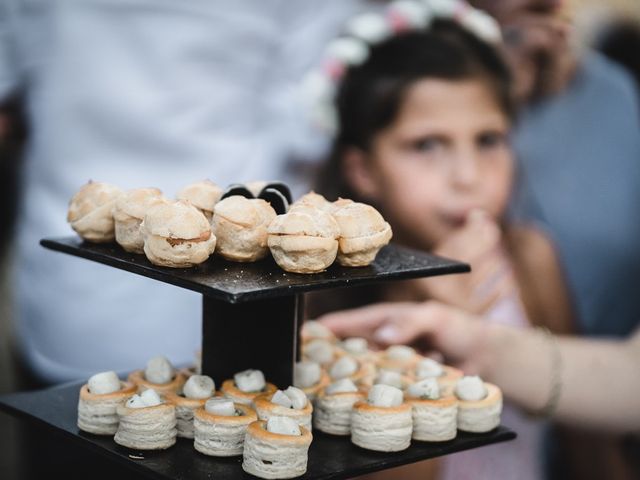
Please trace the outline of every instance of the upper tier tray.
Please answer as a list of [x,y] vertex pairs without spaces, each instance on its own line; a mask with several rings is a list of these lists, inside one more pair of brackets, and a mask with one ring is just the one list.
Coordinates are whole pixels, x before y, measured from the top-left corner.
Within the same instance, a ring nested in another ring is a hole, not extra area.
[[75,236],[41,240],[41,245],[47,248],[84,258],[201,293],[208,296],[231,303],[235,303],[279,297],[315,290],[376,283],[383,281],[415,278],[469,272],[469,265],[391,244],[383,248],[370,266],[357,268],[333,265],[324,272],[309,275],[284,272],[270,257],[262,261],[251,263],[228,262],[218,257],[213,257],[201,265],[186,269],[175,269],[155,266],[148,261],[145,256],[128,253],[116,244],[92,244]]

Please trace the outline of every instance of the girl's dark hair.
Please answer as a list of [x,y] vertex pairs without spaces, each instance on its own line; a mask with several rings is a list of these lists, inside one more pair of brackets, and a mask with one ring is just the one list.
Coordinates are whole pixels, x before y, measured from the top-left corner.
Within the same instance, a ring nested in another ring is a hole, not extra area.
[[355,146],[367,152],[375,135],[393,122],[408,90],[415,82],[427,78],[454,80],[480,79],[485,81],[494,94],[497,102],[507,116],[513,117],[514,107],[511,95],[511,78],[507,67],[496,49],[481,40],[453,21],[436,20],[427,31],[413,31],[396,36],[371,48],[369,57],[365,63],[348,70],[339,88],[336,99],[336,105],[340,127],[329,160],[321,172],[317,186],[318,191],[333,200],[339,196],[357,199],[344,180],[341,169],[342,157],[346,148]]

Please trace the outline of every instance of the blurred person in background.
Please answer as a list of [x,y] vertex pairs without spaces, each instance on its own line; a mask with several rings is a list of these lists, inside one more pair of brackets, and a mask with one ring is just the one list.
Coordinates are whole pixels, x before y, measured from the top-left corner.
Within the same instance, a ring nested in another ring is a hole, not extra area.
[[28,132],[14,250],[12,288],[15,294],[15,328],[20,359],[33,386],[83,378],[102,370],[124,371],[143,366],[150,357],[161,353],[177,364],[191,363],[200,343],[201,304],[199,295],[75,258],[46,251],[38,245],[41,237],[73,234],[65,220],[69,198],[90,179],[108,182],[126,189],[154,185],[170,197],[182,186],[207,177],[223,186],[235,182],[279,178],[291,182],[297,194],[304,189],[304,181],[286,163],[318,148],[318,140],[302,128],[295,100],[300,79],[345,17],[360,9],[360,2],[289,2],[278,0],[250,3],[194,1],[177,4],[147,0],[121,2],[54,0],[7,0],[0,3],[0,102],[21,91]]
[[[640,300],[635,287],[640,270],[640,222],[633,221],[640,216],[640,104],[633,77],[619,65],[577,43],[579,38],[572,33],[572,20],[580,11],[583,1],[565,2],[550,0],[474,0],[476,4],[496,17],[503,26],[507,55],[512,64],[518,86],[516,90],[524,105],[514,137],[514,144],[519,162],[520,183],[512,214],[520,222],[530,226],[529,232],[522,235],[521,243],[535,242],[539,235],[547,237],[555,247],[562,266],[575,311],[574,322],[555,331],[570,330],[579,335],[629,337],[640,321]],[[630,439],[599,433],[590,435],[583,429],[558,427],[550,438],[558,439],[549,445],[549,470],[551,478],[633,478],[628,469],[628,455],[624,454]]]

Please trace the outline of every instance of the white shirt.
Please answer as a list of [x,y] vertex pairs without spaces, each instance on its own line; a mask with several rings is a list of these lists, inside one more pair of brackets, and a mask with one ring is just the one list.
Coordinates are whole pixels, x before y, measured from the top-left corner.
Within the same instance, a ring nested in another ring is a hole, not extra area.
[[291,157],[313,157],[327,142],[306,129],[295,99],[302,75],[318,61],[323,47],[361,6],[356,1],[274,0],[236,1],[216,0],[2,0],[0,7],[0,100],[20,86],[26,89],[30,132],[15,258],[18,338],[34,371],[53,382],[86,377],[100,370],[125,370],[142,367],[151,356],[163,354],[175,363],[190,362],[201,345],[201,295],[42,248],[38,243],[42,237],[73,235],[65,220],[68,200],[89,179],[113,183],[123,188],[158,186],[170,197],[184,184],[208,178],[222,185],[250,180],[281,178],[292,183],[297,194],[306,187],[287,173],[285,163]]

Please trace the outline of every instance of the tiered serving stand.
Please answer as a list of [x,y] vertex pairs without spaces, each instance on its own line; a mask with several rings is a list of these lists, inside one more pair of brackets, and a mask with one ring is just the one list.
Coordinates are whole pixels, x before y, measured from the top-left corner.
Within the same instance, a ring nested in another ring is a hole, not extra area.
[[[323,273],[308,275],[287,273],[280,269],[271,258],[255,263],[234,263],[215,258],[191,269],[171,269],[154,266],[142,255],[129,254],[115,244],[90,244],[76,237],[41,240],[46,248],[80,257],[201,293],[203,298],[203,316],[202,371],[214,378],[217,386],[238,371],[250,368],[260,368],[268,379],[283,389],[292,383],[294,361],[299,357],[299,334],[303,311],[304,293],[315,290],[339,288],[397,280],[469,272],[469,265],[391,245],[382,249],[372,265],[362,268],[348,268],[335,265]],[[223,479],[254,478],[242,471],[240,458],[222,459],[202,455],[193,448],[192,442],[181,438],[173,448],[158,452],[136,452],[117,446],[111,437],[101,437],[81,432],[76,426],[78,393],[82,382],[63,385],[40,391],[10,394],[0,397],[0,407],[12,414],[49,427],[66,439],[102,455],[131,473],[157,479]],[[349,438],[335,437],[316,432],[309,453],[308,471],[301,479],[330,479],[347,478],[516,438],[515,433],[501,426],[486,434],[459,433],[455,440],[439,443],[413,442],[408,450],[395,453],[383,453],[364,450],[350,443]]]

